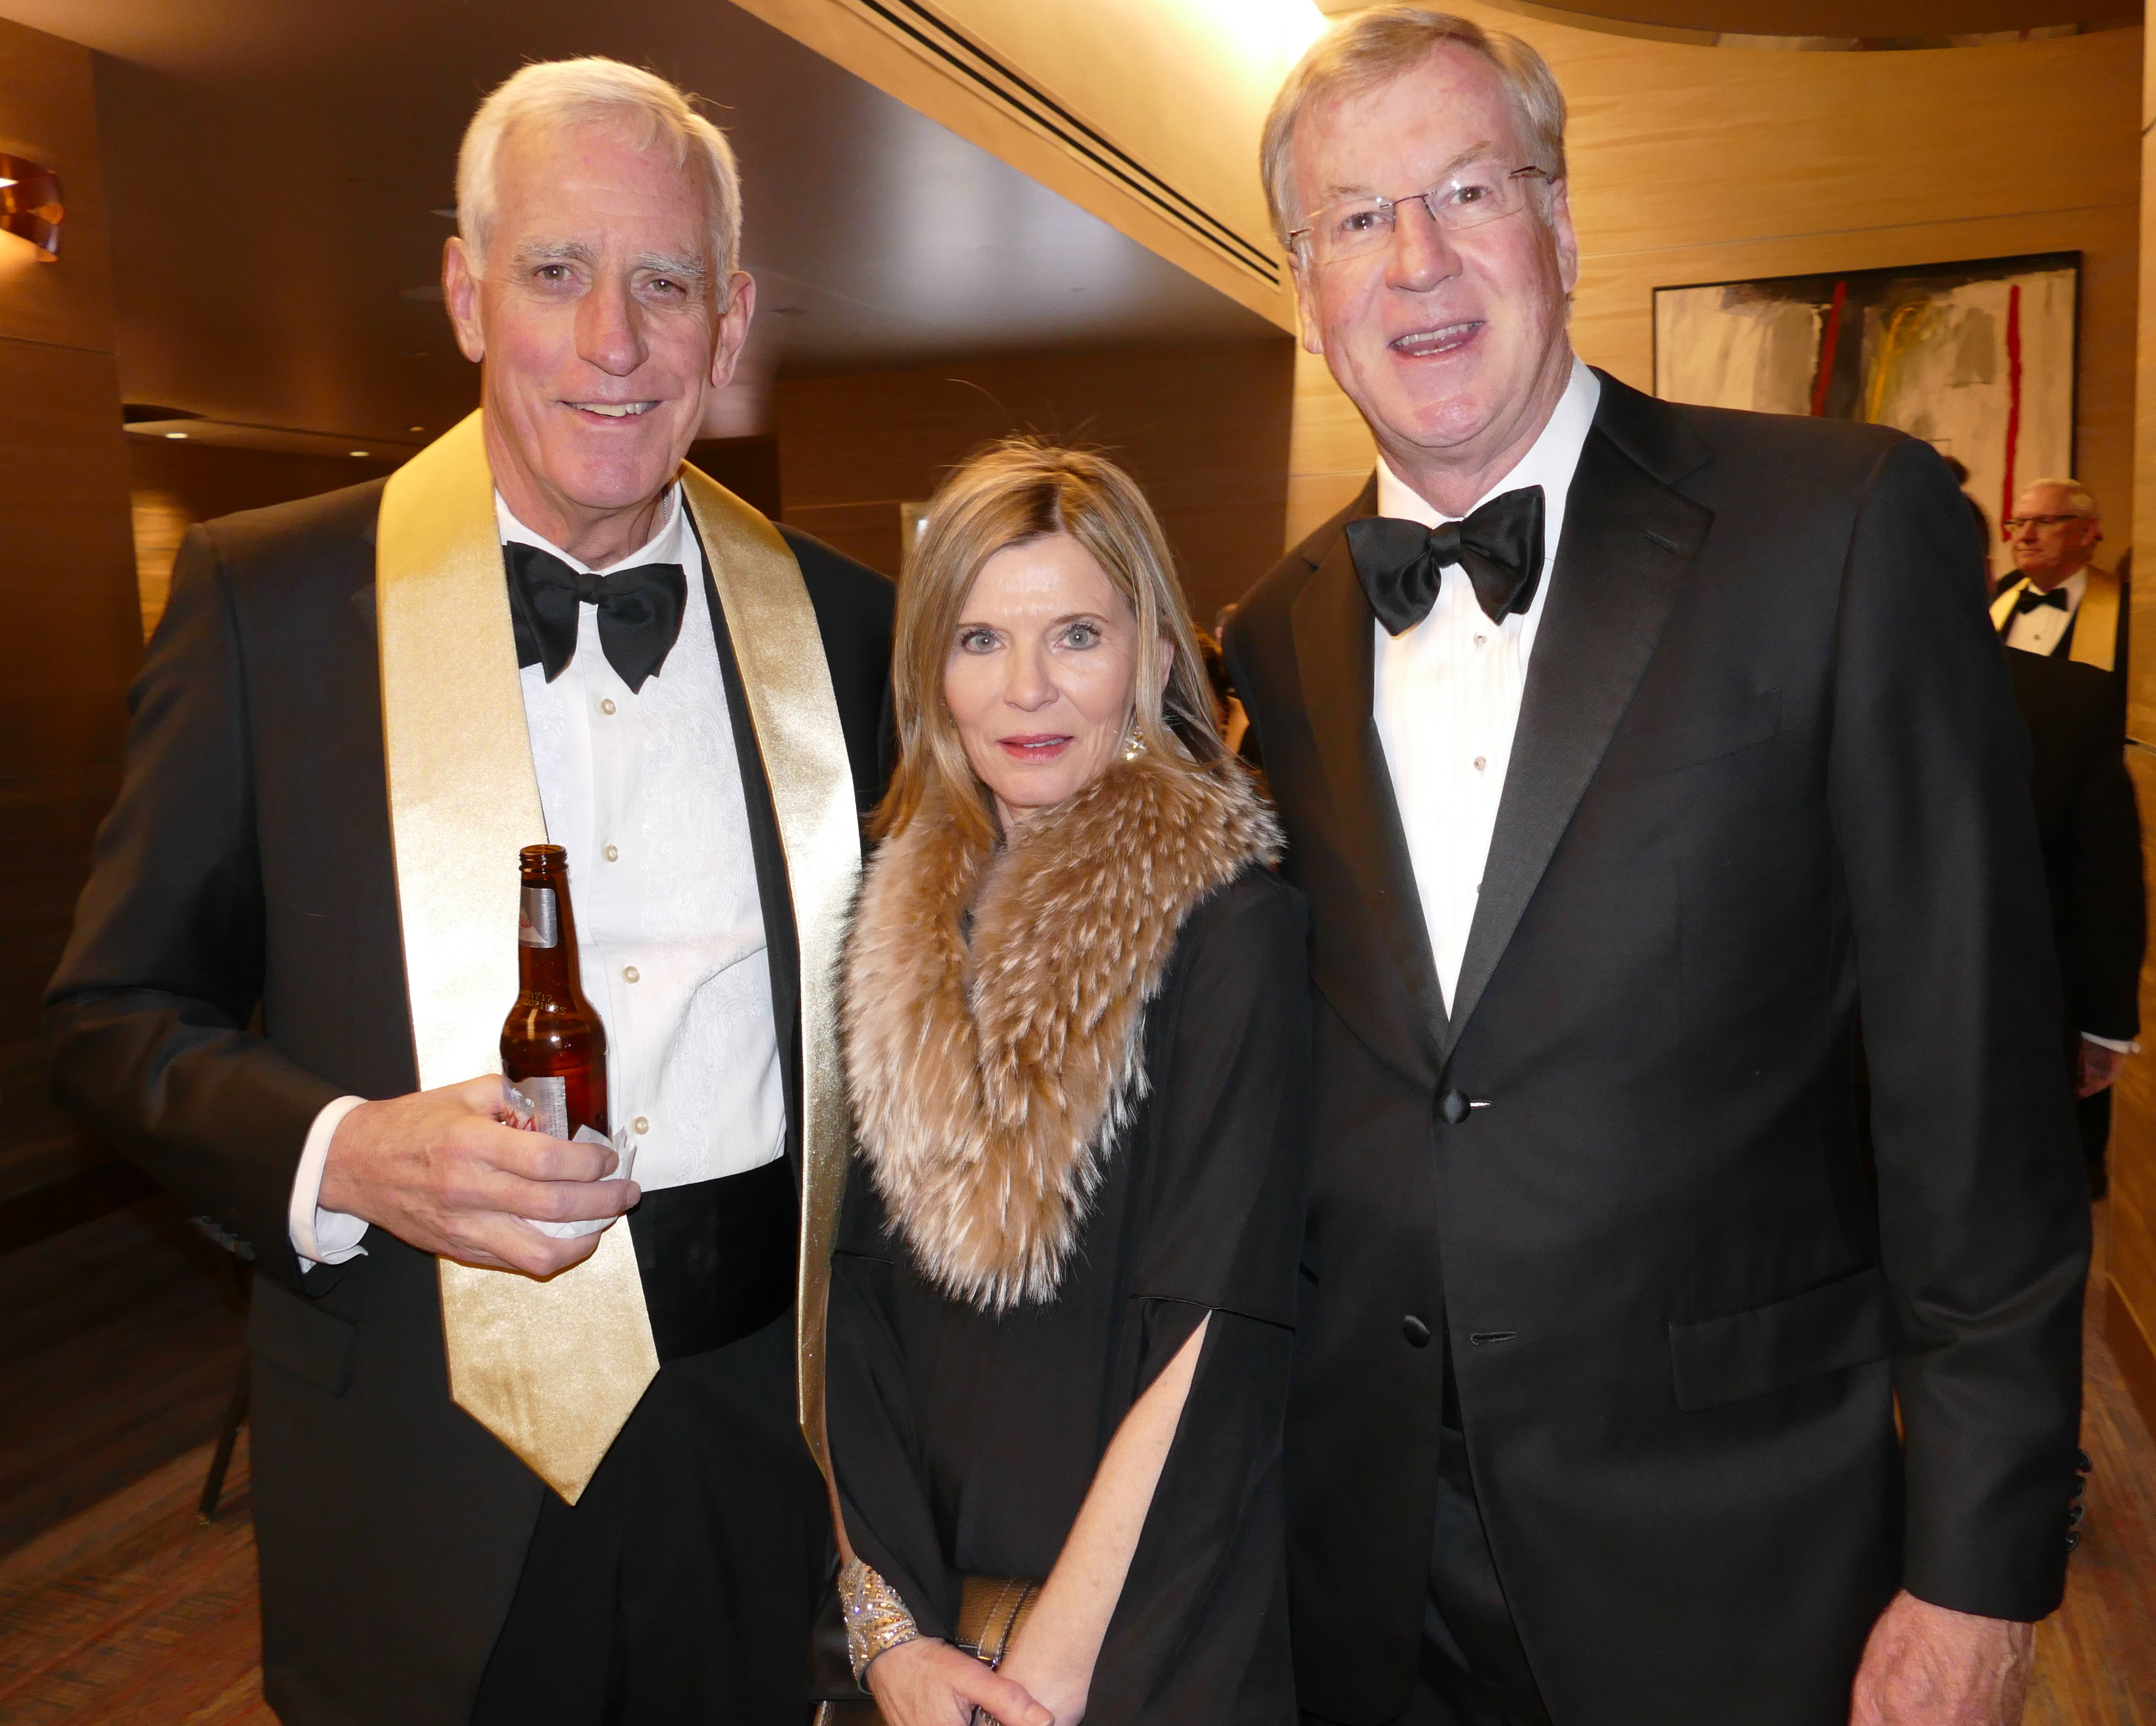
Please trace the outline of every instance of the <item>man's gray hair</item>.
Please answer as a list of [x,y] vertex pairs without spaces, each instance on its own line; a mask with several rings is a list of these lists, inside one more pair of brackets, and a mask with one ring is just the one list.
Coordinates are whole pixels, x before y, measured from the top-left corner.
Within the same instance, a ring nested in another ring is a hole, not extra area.
[[1273,102],[1264,128],[1260,166],[1276,236],[1285,248],[1306,211],[1298,208],[1292,159],[1295,130],[1303,113],[1316,102],[1366,94],[1409,70],[1437,49],[1452,43],[1480,55],[1496,69],[1515,115],[1521,143],[1554,182],[1566,178],[1565,99],[1547,64],[1532,47],[1510,33],[1489,31],[1469,19],[1408,3],[1378,6],[1351,17],[1317,39],[1291,72]]
[[726,303],[729,279],[738,264],[742,217],[737,166],[728,141],[678,87],[654,74],[603,56],[527,64],[487,95],[469,124],[459,150],[456,180],[459,230],[470,254],[474,274],[482,274],[497,210],[497,166],[503,141],[514,129],[531,124],[557,132],[589,125],[615,127],[640,150],[669,149],[676,165],[704,190],[710,214],[710,245],[718,303]]
[[2046,477],[2030,480],[2021,489],[2022,496],[2040,487],[2056,487],[2064,493],[2066,511],[2092,519],[2100,518],[2100,511],[2094,496],[2076,479],[2070,478]]

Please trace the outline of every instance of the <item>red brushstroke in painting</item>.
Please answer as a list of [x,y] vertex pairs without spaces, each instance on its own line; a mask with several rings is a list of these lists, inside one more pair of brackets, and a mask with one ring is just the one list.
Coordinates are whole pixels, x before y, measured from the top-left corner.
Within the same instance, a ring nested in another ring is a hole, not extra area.
[[1813,417],[1824,416],[1836,356],[1840,329],[1846,298],[1846,281],[1838,279],[1835,284],[1822,336],[1819,366],[1810,411]]
[[2022,407],[2023,372],[2020,319],[2021,286],[2017,283],[2010,285],[2006,318],[2005,346],[2008,365],[2009,404],[2006,423],[2001,520],[2002,539],[2007,536],[2004,522],[2013,515],[2015,500],[2015,459]]

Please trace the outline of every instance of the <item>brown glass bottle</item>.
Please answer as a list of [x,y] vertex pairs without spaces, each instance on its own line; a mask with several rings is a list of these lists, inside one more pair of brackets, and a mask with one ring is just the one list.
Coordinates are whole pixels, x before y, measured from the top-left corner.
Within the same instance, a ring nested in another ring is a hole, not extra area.
[[566,853],[557,845],[536,845],[521,850],[521,904],[518,930],[520,993],[501,1032],[501,1052],[505,1075],[536,1105],[536,1126],[555,1137],[573,1139],[582,1126],[609,1139],[604,1027],[579,988],[574,922],[567,886]]

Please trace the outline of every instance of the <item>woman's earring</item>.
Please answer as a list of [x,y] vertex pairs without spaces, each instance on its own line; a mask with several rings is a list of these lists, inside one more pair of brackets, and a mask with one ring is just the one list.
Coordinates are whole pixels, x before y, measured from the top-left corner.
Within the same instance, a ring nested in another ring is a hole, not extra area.
[[1127,732],[1122,750],[1122,760],[1127,762],[1135,761],[1145,750],[1146,744],[1137,722],[1134,716]]

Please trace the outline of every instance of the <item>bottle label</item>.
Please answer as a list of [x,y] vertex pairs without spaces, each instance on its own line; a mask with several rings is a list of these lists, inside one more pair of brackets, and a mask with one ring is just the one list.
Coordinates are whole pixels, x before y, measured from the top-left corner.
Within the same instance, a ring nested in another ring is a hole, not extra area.
[[539,948],[554,948],[561,943],[556,892],[550,887],[526,885],[522,888],[518,935],[519,945]]
[[533,1106],[532,1129],[556,1139],[570,1138],[565,1078],[559,1076],[537,1076],[511,1080],[516,1090]]

